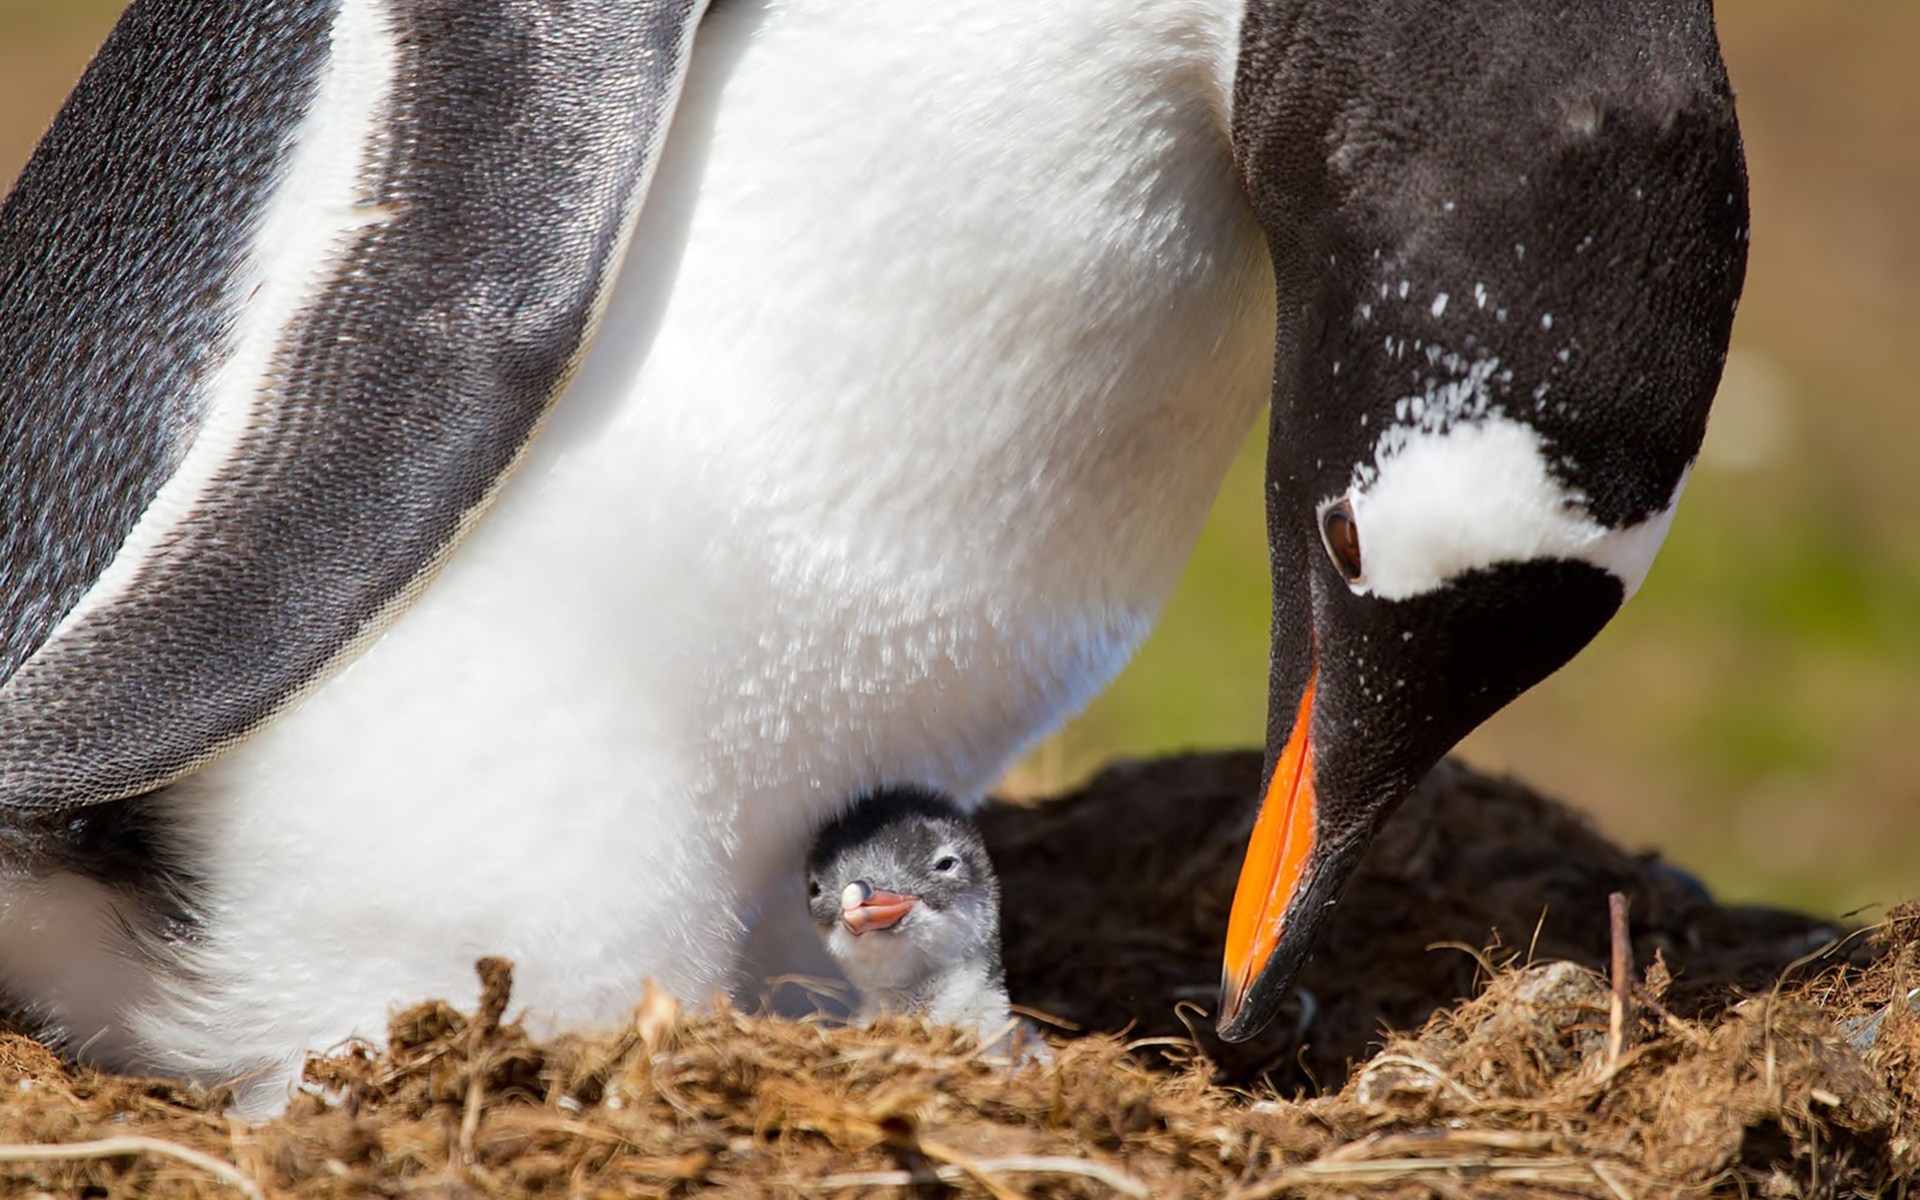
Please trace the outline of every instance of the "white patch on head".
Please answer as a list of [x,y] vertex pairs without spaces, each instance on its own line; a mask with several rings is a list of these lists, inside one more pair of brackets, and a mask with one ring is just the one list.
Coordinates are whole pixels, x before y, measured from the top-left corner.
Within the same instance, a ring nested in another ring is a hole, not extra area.
[[[1632,526],[1615,530],[1591,520],[1585,509],[1585,497],[1553,476],[1539,434],[1532,427],[1496,414],[1476,414],[1467,421],[1395,427],[1378,443],[1374,466],[1362,469],[1348,497],[1359,536],[1364,574],[1349,584],[1355,592],[1395,601],[1427,593],[1468,572],[1504,563],[1549,560],[1583,560],[1614,575],[1629,598],[1640,586],[1668,530],[1686,475],[1663,510]],[[1463,407],[1477,407],[1469,394],[1455,397]],[[1325,499],[1322,511],[1340,498]]]

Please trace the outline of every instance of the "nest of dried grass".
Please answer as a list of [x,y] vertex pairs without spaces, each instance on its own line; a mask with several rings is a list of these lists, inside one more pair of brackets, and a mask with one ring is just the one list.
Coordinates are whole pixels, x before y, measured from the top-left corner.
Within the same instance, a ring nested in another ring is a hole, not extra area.
[[[73,1070],[24,1037],[1,1036],[0,1193],[120,1196],[712,1196],[883,1197],[954,1194],[1012,1196],[1862,1196],[1898,1195],[1920,1166],[1920,1022],[1908,1000],[1920,977],[1920,905],[1836,949],[1831,926],[1793,914],[1716,907],[1677,874],[1608,846],[1563,810],[1514,786],[1444,767],[1385,833],[1302,984],[1309,999],[1260,1044],[1222,1054],[1198,1009],[1209,998],[1258,759],[1233,754],[1123,767],[1048,806],[994,809],[986,823],[1007,884],[1009,982],[1016,1000],[1067,1018],[1050,1061],[1009,1068],[954,1031],[901,1022],[863,1030],[721,1012],[697,1013],[650,994],[619,1031],[536,1043],[510,1021],[509,968],[483,963],[484,1000],[474,1015],[433,1002],[396,1015],[386,1051],[356,1050],[312,1063],[315,1091],[277,1121],[249,1126],[226,1116],[224,1094]],[[1633,972],[1608,980],[1608,892],[1631,896]]]

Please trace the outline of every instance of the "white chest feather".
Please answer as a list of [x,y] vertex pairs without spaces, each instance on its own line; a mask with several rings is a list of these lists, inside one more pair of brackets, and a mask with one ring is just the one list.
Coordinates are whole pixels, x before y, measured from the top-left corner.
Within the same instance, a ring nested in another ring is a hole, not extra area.
[[417,605],[359,660],[264,734],[178,789],[209,868],[214,913],[194,998],[157,1002],[137,1022],[151,1065],[218,1075],[353,1033],[377,1035],[388,1003],[433,993],[467,997],[476,955],[518,959],[520,1003],[551,1024],[613,1018],[649,976],[696,1000],[729,983],[735,946],[758,901],[796,878],[808,825],[857,790],[886,780],[975,792],[1112,677],[1170,592],[1232,453],[1266,396],[1273,318],[1267,251],[1235,181],[1223,123],[1237,29],[1218,4],[1197,1],[845,5],[799,0],[721,5],[702,30],[691,79],[604,327],[580,376],[493,511]]

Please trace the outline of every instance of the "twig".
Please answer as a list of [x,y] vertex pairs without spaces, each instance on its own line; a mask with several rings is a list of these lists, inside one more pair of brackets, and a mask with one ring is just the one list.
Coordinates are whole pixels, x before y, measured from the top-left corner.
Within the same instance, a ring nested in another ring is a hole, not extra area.
[[486,1096],[484,1052],[487,1043],[498,1031],[511,997],[513,974],[513,962],[502,958],[484,957],[474,964],[481,983],[481,995],[478,1007],[467,1029],[467,1085],[457,1144],[462,1163],[473,1167],[473,1146],[481,1122]]
[[1284,1193],[1308,1186],[1341,1186],[1390,1185],[1438,1175],[1454,1177],[1464,1174],[1478,1178],[1539,1186],[1574,1186],[1596,1182],[1609,1183],[1591,1161],[1571,1157],[1525,1158],[1484,1155],[1443,1158],[1384,1159],[1356,1162],[1311,1162],[1286,1169],[1254,1185],[1229,1194],[1229,1200],[1275,1200]]
[[[1092,1179],[1133,1200],[1148,1200],[1151,1194],[1144,1183],[1111,1167],[1090,1160],[1060,1156],[1018,1156],[1005,1158],[972,1160],[971,1166],[981,1171],[1015,1174],[1070,1175]],[[817,1186],[828,1188],[911,1186],[918,1184],[958,1182],[974,1176],[962,1166],[949,1164],[932,1167],[929,1171],[900,1170],[834,1175],[816,1181]]]
[[1611,950],[1611,996],[1606,1071],[1609,1076],[1617,1069],[1626,1049],[1628,1009],[1630,1003],[1632,960],[1628,923],[1628,898],[1622,892],[1612,892],[1608,898]]
[[1418,1158],[1437,1149],[1451,1151],[1456,1158],[1462,1149],[1502,1151],[1536,1155],[1549,1154],[1556,1142],[1552,1135],[1508,1130],[1467,1130],[1448,1130],[1440,1137],[1422,1133],[1380,1134],[1342,1145],[1316,1158],[1313,1163],[1324,1168],[1336,1164],[1380,1161],[1401,1158]]
[[457,1149],[463,1163],[471,1165],[473,1161],[475,1140],[479,1129],[485,1100],[485,1082],[483,1073],[477,1063],[477,1051],[469,1058],[467,1087],[465,1095],[462,1118],[457,1137]]
[[1394,1185],[1426,1180],[1471,1178],[1534,1186],[1578,1186],[1598,1183],[1620,1200],[1633,1200],[1608,1164],[1596,1159],[1556,1151],[1553,1135],[1501,1130],[1460,1130],[1433,1136],[1425,1134],[1382,1135],[1351,1142],[1307,1162],[1284,1167],[1274,1174],[1229,1194],[1229,1200],[1274,1200],[1287,1192],[1309,1187],[1355,1188],[1371,1185]]
[[950,1147],[917,1139],[911,1141],[910,1148],[929,1160],[945,1164],[962,1172],[990,1194],[996,1200],[1026,1200],[1023,1196],[995,1177],[991,1167]]
[[84,1142],[59,1144],[20,1144],[0,1145],[0,1163],[72,1161],[152,1155],[183,1162],[219,1179],[252,1200],[266,1200],[261,1189],[230,1163],[184,1145],[152,1137],[129,1135]]
[[1588,1162],[1589,1168],[1595,1176],[1617,1200],[1634,1200],[1633,1194],[1620,1182],[1614,1177],[1611,1171],[1598,1161]]

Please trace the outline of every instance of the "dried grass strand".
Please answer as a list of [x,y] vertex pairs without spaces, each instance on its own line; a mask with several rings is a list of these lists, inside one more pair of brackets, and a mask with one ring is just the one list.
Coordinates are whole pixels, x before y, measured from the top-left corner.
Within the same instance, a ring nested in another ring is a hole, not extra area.
[[929,1160],[949,1166],[969,1177],[997,1200],[1025,1200],[1023,1195],[995,1177],[993,1168],[954,1149],[940,1144],[915,1139],[912,1148]]
[[1429,952],[1444,949],[1457,950],[1473,958],[1486,978],[1490,979],[1500,974],[1500,969],[1493,961],[1486,949],[1467,942],[1452,940],[1443,940],[1430,943],[1425,947]]
[[[1000,1158],[971,1160],[970,1165],[978,1171],[993,1174],[1019,1174],[1084,1177],[1093,1180],[1132,1200],[1148,1200],[1152,1193],[1142,1181],[1097,1161],[1063,1156],[1013,1156]],[[934,1183],[951,1184],[980,1176],[956,1163],[941,1163],[926,1171],[902,1170],[839,1174],[812,1181],[815,1186],[831,1189],[862,1187],[904,1187]]]
[[218,1179],[252,1200],[266,1200],[262,1190],[230,1163],[176,1142],[141,1135],[127,1135],[75,1143],[39,1144],[0,1144],[0,1164],[91,1160],[151,1155],[184,1163]]
[[1444,1157],[1396,1158],[1344,1161],[1332,1161],[1332,1156],[1289,1167],[1253,1185],[1230,1193],[1228,1200],[1275,1200],[1288,1191],[1311,1186],[1389,1186],[1442,1177],[1488,1179],[1503,1183],[1543,1186],[1579,1186],[1597,1182],[1617,1195],[1623,1195],[1615,1181],[1608,1177],[1598,1163],[1572,1156],[1534,1157],[1485,1154]]

